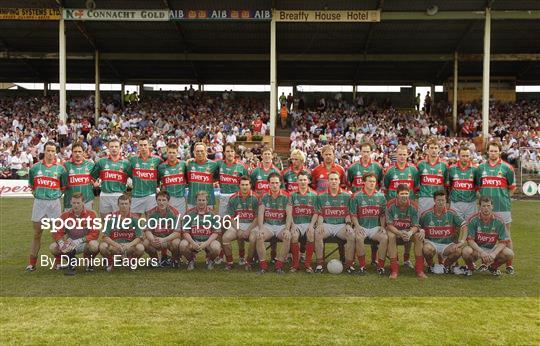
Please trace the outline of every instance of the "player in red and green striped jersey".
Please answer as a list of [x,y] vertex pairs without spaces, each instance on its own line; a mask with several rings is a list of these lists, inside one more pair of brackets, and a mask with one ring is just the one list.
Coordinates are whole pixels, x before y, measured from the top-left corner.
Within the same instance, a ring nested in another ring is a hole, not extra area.
[[282,241],[283,243],[282,251],[277,255],[277,260],[275,265],[276,273],[280,274],[284,273],[283,268],[283,263],[286,255],[289,254],[291,237],[290,232],[291,212],[291,208],[288,204],[289,197],[286,191],[279,189],[282,185],[280,173],[274,172],[268,176],[270,191],[261,198],[259,207],[258,216],[259,231],[257,232],[256,243],[257,253],[260,261],[259,263],[260,267],[259,274],[265,273],[268,268],[265,253],[266,252],[264,242],[270,240],[274,237]]
[[[178,268],[180,259],[179,246],[182,234],[182,228],[179,211],[170,205],[170,194],[166,191],[161,191],[155,195],[157,207],[148,212],[147,225],[145,232],[145,238],[143,242],[145,249],[149,256],[156,259],[162,267],[172,266],[174,268]],[[170,250],[172,255],[172,262],[167,255],[167,250]]]
[[483,263],[479,270],[489,269],[492,274],[496,276],[500,275],[498,268],[501,264],[509,261],[513,259],[514,253],[508,246],[510,240],[505,229],[504,221],[496,216],[493,212],[493,205],[491,197],[487,196],[480,197],[480,212],[472,216],[468,221],[468,234],[467,238],[468,246],[462,250],[462,255],[468,267],[467,275],[470,276],[474,270],[474,262],[480,258]]
[[305,270],[309,273],[314,273],[311,265],[314,248],[314,238],[316,225],[318,218],[315,209],[317,202],[317,194],[309,188],[310,178],[307,172],[302,172],[298,174],[298,191],[291,193],[289,200],[289,205],[291,209],[292,217],[292,223],[290,224],[291,238],[291,242],[292,264],[290,270],[293,272],[299,269],[300,246],[299,241],[302,236],[306,241],[306,257],[304,263]]
[[178,160],[178,145],[175,143],[169,143],[167,146],[167,160],[158,166],[158,177],[162,191],[167,191],[170,197],[169,203],[171,207],[175,208],[182,216],[186,211],[186,199],[185,195],[186,183],[186,173],[187,167],[186,162]]
[[252,188],[255,194],[260,198],[266,193],[270,191],[268,178],[271,173],[276,173],[280,174],[280,170],[274,166],[273,161],[273,150],[267,147],[262,150],[262,161],[259,166],[252,170],[250,174]]
[[[465,243],[467,228],[466,222],[452,209],[447,209],[447,196],[445,190],[439,190],[434,193],[434,207],[424,212],[420,217],[419,221],[420,227],[425,231],[425,238],[423,248],[423,254],[426,260],[430,272],[434,272],[433,256],[436,254],[443,258],[444,272],[450,273],[452,264],[461,257],[461,249]],[[453,273],[459,273],[457,268]]]
[[215,203],[214,183],[218,178],[219,169],[217,163],[207,158],[207,146],[202,142],[197,142],[194,147],[194,153],[195,159],[187,162],[187,178],[189,191],[188,196],[188,209],[194,208],[197,203],[197,193],[201,191],[206,191],[208,206],[213,208]]
[[[259,205],[259,201],[251,189],[251,182],[248,176],[243,176],[240,178],[239,191],[231,196],[228,202],[227,209],[227,215],[233,219],[238,218],[238,222],[231,222],[231,226],[224,233],[222,239],[223,250],[226,258],[226,270],[231,270],[233,265],[233,258],[231,244],[232,241],[237,240],[239,251],[239,265],[246,265],[246,269],[249,270],[251,266],[251,261],[253,257],[258,222],[257,218]],[[246,264],[245,253],[245,242],[249,241],[248,259]]]
[[[419,188],[419,176],[417,168],[412,164],[408,163],[409,154],[407,146],[403,145],[399,145],[396,150],[397,158],[396,164],[388,168],[383,179],[383,189],[386,194],[387,202],[397,197],[397,186],[404,183],[408,188],[410,195],[410,199],[416,199],[415,193]],[[404,250],[404,265],[410,268],[414,268],[410,260],[410,256],[411,242],[406,242]]]
[[214,266],[214,261],[221,252],[221,245],[218,240],[218,237],[221,232],[221,226],[218,221],[219,216],[215,216],[208,204],[208,193],[203,190],[197,192],[195,196],[196,202],[195,208],[189,209],[184,217],[183,234],[183,239],[180,243],[180,252],[188,261],[188,265],[187,270],[193,270],[195,267],[195,260],[196,256],[200,251],[205,250],[207,257],[207,270],[213,270]]
[[219,172],[220,195],[219,200],[219,214],[222,218],[226,215],[228,202],[231,196],[239,191],[240,178],[243,176],[248,176],[248,171],[245,165],[237,160],[235,148],[233,144],[226,144],[224,154],[226,159],[224,160],[217,161]]
[[115,259],[122,258],[139,258],[144,255],[145,249],[142,243],[143,239],[143,232],[139,227],[138,219],[130,212],[131,206],[131,197],[127,194],[123,194],[118,199],[118,212],[112,213],[112,218],[108,219],[104,228],[102,241],[99,247],[101,255],[107,259],[108,264],[106,269],[110,272],[114,269]]
[[419,211],[420,214],[429,209],[433,208],[434,204],[433,196],[435,192],[445,190],[445,183],[448,177],[448,167],[447,163],[440,160],[439,155],[439,144],[435,138],[432,138],[427,141],[427,159],[419,162],[417,166],[419,177],[419,197],[418,201]]
[[[361,159],[357,162],[352,164],[347,170],[347,181],[350,188],[353,193],[361,190],[364,185],[363,176],[369,172],[375,172],[377,183],[377,189],[381,189],[384,176],[384,169],[379,163],[371,159],[372,151],[372,144],[365,142],[360,145],[361,155]],[[372,264],[377,264],[377,251],[378,247],[377,244],[371,244],[371,260]]]
[[405,243],[414,242],[415,264],[415,271],[418,278],[425,278],[423,250],[424,232],[419,226],[418,210],[415,202],[410,199],[410,194],[409,187],[405,184],[399,184],[397,188],[398,197],[389,201],[386,207],[386,227],[389,241],[388,244],[388,257],[390,258],[391,268],[390,279],[396,279],[398,275],[397,250],[397,240],[400,239]]
[[158,157],[149,155],[151,154],[149,141],[147,137],[141,136],[138,141],[138,156],[129,158],[130,169],[129,174],[133,181],[131,212],[138,218],[143,214],[156,207],[155,195],[158,182],[158,167],[163,161]]
[[336,237],[346,241],[345,248],[345,268],[350,275],[356,272],[353,265],[354,257],[355,236],[353,231],[350,215],[349,206],[351,195],[340,187],[341,180],[339,172],[332,172],[328,175],[329,185],[328,191],[318,195],[316,205],[316,212],[318,216],[318,225],[315,234],[315,248],[317,259],[316,273],[323,273],[324,257],[324,239],[331,237]]
[[30,249],[29,263],[26,269],[29,273],[36,270],[37,256],[41,246],[42,229],[41,220],[44,218],[58,218],[61,214],[61,200],[62,192],[65,187],[65,182],[62,178],[65,174],[65,167],[56,161],[56,144],[52,142],[47,142],[44,146],[44,160],[34,165],[29,172],[28,182],[33,194],[34,198],[32,213],[33,231],[33,237]]
[[[512,219],[511,214],[511,199],[516,187],[514,170],[512,166],[500,158],[502,147],[500,143],[493,141],[488,144],[488,162],[478,166],[475,179],[480,196],[486,196],[492,198],[493,213],[502,220],[505,224],[508,239],[508,248],[513,249],[510,231]],[[512,259],[506,263],[506,271],[510,274],[514,274],[514,269],[512,265]]]
[[474,180],[476,173],[476,168],[471,165],[471,155],[469,147],[465,145],[460,147],[459,152],[459,161],[450,167],[446,184],[450,194],[450,205],[451,209],[455,210],[463,220],[467,220],[469,217],[477,212],[477,196],[476,185]]
[[340,187],[345,188],[347,184],[346,175],[344,168],[340,165],[335,163],[335,156],[334,147],[331,145],[326,145],[320,150],[324,161],[319,166],[315,167],[311,173],[312,177],[312,187],[316,192],[320,193],[328,191],[329,181],[329,174],[332,172],[337,172],[340,177]]
[[350,188],[353,193],[357,192],[362,190],[364,183],[363,179],[365,174],[369,172],[375,173],[376,181],[378,189],[381,186],[384,175],[384,171],[382,166],[378,162],[371,160],[372,148],[371,143],[363,143],[360,145],[361,155],[361,159],[348,167],[347,172],[347,181]]
[[354,226],[356,243],[356,252],[359,262],[359,273],[362,274],[366,272],[364,241],[367,238],[371,239],[379,244],[378,258],[377,263],[377,271],[379,275],[383,275],[387,251],[388,241],[388,237],[385,230],[386,226],[385,212],[386,208],[386,200],[383,193],[376,190],[377,182],[377,176],[375,172],[367,172],[363,177],[364,182],[362,190],[356,192],[351,199],[350,204],[350,210],[352,221]]
[[99,180],[100,184],[100,190],[99,209],[100,215],[103,219],[107,214],[118,211],[118,199],[122,194],[126,192],[126,187],[129,169],[129,162],[122,158],[120,150],[120,141],[117,139],[111,139],[108,143],[108,157],[100,159],[94,166],[91,173],[92,177]]
[[75,268],[71,263],[77,253],[84,253],[84,258],[87,259],[87,271],[93,271],[92,260],[99,250],[99,242],[98,244],[99,231],[95,222],[96,214],[93,210],[85,208],[84,197],[81,192],[74,192],[71,196],[70,205],[71,209],[63,213],[60,218],[65,221],[69,219],[74,220],[75,227],[71,228],[65,227],[52,234],[54,242],[50,246],[51,253],[55,256],[56,269],[60,269],[61,256],[69,256],[69,261],[68,270],[65,275],[76,275]]
[[294,149],[291,153],[290,157],[291,165],[287,169],[282,172],[282,176],[284,183],[286,191],[290,194],[298,191],[298,178],[299,174],[307,174],[310,181],[311,181],[311,176],[308,169],[304,166],[305,160],[305,154],[298,149]]
[[86,210],[92,210],[94,197],[93,189],[94,185],[92,175],[91,177],[91,172],[94,167],[94,163],[84,159],[84,148],[82,143],[74,143],[72,146],[72,160],[64,163],[66,170],[66,175],[64,179],[68,182],[64,194],[64,209],[71,209],[71,198],[74,192],[81,192],[83,196]]

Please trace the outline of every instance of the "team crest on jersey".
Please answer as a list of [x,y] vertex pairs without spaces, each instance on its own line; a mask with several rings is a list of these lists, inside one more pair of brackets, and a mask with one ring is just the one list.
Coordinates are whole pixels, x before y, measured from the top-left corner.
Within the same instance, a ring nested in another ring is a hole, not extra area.
[[325,204],[326,206],[330,206],[330,202],[328,201],[326,201]]
[[169,173],[169,171],[167,170],[165,170],[165,175],[168,175]]
[[395,173],[393,177],[394,180],[398,179],[398,177]]
[[362,199],[361,205],[366,205],[366,202],[363,200]]
[[470,179],[473,179],[473,174],[471,172],[470,176]]
[[428,173],[427,169],[424,168],[423,170],[423,174],[427,174]]
[[107,164],[105,165],[105,169],[109,169],[110,166]]
[[485,171],[483,171],[482,174],[482,176],[487,176],[487,172]]
[[482,227],[478,226],[477,232],[481,232],[481,228]]
[[140,168],[140,164],[138,162],[136,165],[136,168]]
[[442,174],[442,170],[440,168],[438,171],[439,176],[440,175]]
[[70,174],[73,174],[74,172],[73,168],[72,170],[71,168],[69,171]]
[[503,173],[499,171],[497,175],[500,177],[504,176],[503,175]]
[[[454,177],[454,179],[458,179],[459,178],[458,174],[455,174]],[[471,175],[471,177],[472,177],[472,176]]]
[[432,221],[430,221],[429,225],[432,226],[434,226],[434,222]]
[[43,173],[40,169],[37,173],[37,175],[43,175]]
[[123,172],[123,168],[121,167],[119,167],[119,171],[122,172]]
[[258,180],[262,180],[262,176],[258,175],[257,178]]
[[412,174],[408,174],[407,178],[408,176],[408,179],[410,179],[412,178]]

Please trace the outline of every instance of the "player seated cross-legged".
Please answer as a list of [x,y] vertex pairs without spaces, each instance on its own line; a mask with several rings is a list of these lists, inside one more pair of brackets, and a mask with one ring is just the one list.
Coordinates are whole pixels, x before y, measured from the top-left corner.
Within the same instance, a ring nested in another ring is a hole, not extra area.
[[196,203],[195,208],[189,209],[184,217],[183,234],[183,238],[179,245],[180,252],[188,262],[187,270],[193,270],[195,267],[195,260],[198,253],[204,250],[207,256],[207,270],[213,270],[216,257],[220,254],[222,247],[218,240],[218,237],[221,231],[221,226],[218,220],[219,216],[216,217],[208,205],[209,194],[203,190],[196,193]]
[[385,214],[386,206],[386,199],[383,193],[376,190],[377,182],[377,175],[373,172],[369,172],[363,175],[364,185],[362,189],[355,193],[351,199],[350,206],[351,217],[354,226],[356,243],[356,252],[359,262],[359,268],[358,272],[362,274],[366,272],[365,248],[364,243],[366,238],[370,239],[378,244],[378,250],[377,271],[380,275],[384,274],[384,270],[388,241],[388,237],[385,230],[386,224]]
[[324,263],[324,240],[330,237],[338,238],[346,241],[345,248],[345,268],[349,274],[355,274],[355,269],[353,265],[354,257],[355,235],[352,227],[349,209],[350,195],[348,192],[341,190],[340,185],[341,180],[339,172],[333,171],[328,174],[329,187],[327,192],[319,194],[317,198],[316,211],[318,215],[318,224],[315,233],[315,248],[317,259],[317,264],[315,272],[320,273],[324,271],[323,267]]
[[474,270],[474,262],[481,258],[482,264],[479,270],[489,270],[495,276],[500,276],[501,272],[497,268],[502,264],[513,259],[515,253],[507,246],[509,241],[504,222],[493,213],[493,204],[492,199],[488,196],[480,197],[480,212],[472,216],[468,221],[468,232],[467,239],[468,245],[462,251],[462,255],[467,265],[467,271],[466,275],[470,276]]
[[[257,217],[258,213],[259,203],[257,198],[251,189],[251,182],[249,176],[242,176],[240,179],[240,190],[232,195],[228,201],[226,216],[227,215],[231,217],[231,222],[221,221],[225,226],[229,224],[231,225],[225,232],[222,238],[223,244],[223,248],[227,262],[225,268],[227,270],[231,270],[233,265],[233,257],[231,245],[232,241],[237,240],[239,244],[239,253],[240,261],[240,266],[245,259],[243,251],[244,248],[243,243],[249,240],[251,234],[257,231],[258,222]],[[248,262],[245,264],[251,266],[251,261],[254,251],[254,243],[248,247]]]
[[391,269],[390,279],[396,279],[398,275],[397,250],[397,242],[400,238],[405,244],[411,241],[414,245],[415,260],[416,258],[415,271],[418,278],[426,278],[424,271],[424,262],[423,251],[424,231],[419,228],[418,210],[416,204],[409,199],[409,187],[405,184],[399,184],[397,187],[397,197],[389,201],[386,208],[386,226],[388,237],[388,256],[390,257]]
[[265,253],[265,242],[270,240],[274,237],[282,241],[283,245],[281,252],[278,253],[275,265],[276,273],[283,274],[283,263],[286,255],[289,253],[291,236],[289,230],[290,216],[291,208],[288,204],[289,195],[284,191],[279,188],[282,186],[280,174],[273,172],[268,177],[270,191],[261,197],[258,215],[259,230],[256,236],[256,248],[259,259],[259,274],[265,273],[268,269]]
[[[65,212],[61,215],[61,219],[65,222],[70,219],[67,226],[52,234],[55,241],[50,245],[51,252],[55,257],[56,268],[60,270],[61,255],[67,255],[71,261],[77,253],[84,253],[84,258],[88,259],[87,271],[93,271],[92,259],[98,253],[99,247],[98,239],[99,235],[99,230],[95,228],[94,220],[97,214],[92,210],[85,209],[84,197],[81,192],[74,192],[71,197],[71,209]],[[76,275],[75,268],[69,260],[68,270],[65,275]],[[72,222],[74,227],[71,227]]]
[[145,249],[142,243],[143,231],[139,228],[138,219],[132,216],[130,211],[131,205],[131,197],[127,194],[123,194],[118,199],[118,211],[111,214],[112,217],[106,222],[103,239],[99,247],[101,255],[107,259],[107,271],[112,271],[117,258],[139,258],[144,255]]
[[452,272],[451,267],[461,256],[461,249],[465,243],[465,239],[467,231],[466,223],[461,218],[454,209],[447,209],[447,193],[443,190],[439,190],[434,193],[434,207],[427,210],[421,215],[419,222],[421,227],[425,233],[425,238],[423,248],[423,253],[427,263],[430,272],[434,272],[433,256],[436,255],[443,257],[444,273],[449,273],[464,274],[457,266]]
[[[148,212],[147,227],[145,233],[145,237],[143,244],[148,255],[153,258],[159,259],[160,266],[164,267],[171,266],[178,269],[180,260],[179,246],[182,234],[178,210],[169,205],[170,199],[169,193],[165,191],[160,191],[156,196],[157,207]],[[166,251],[163,257],[162,250],[167,250],[171,251],[172,261],[168,258]]]
[[304,265],[306,272],[313,273],[311,265],[314,248],[315,229],[318,218],[315,209],[317,198],[317,194],[309,188],[310,179],[308,172],[302,172],[297,175],[298,191],[290,193],[289,204],[291,208],[292,218],[292,222],[290,226],[291,236],[291,242],[292,264],[290,270],[292,273],[299,269],[300,246],[299,241],[303,237],[306,241],[306,255]]

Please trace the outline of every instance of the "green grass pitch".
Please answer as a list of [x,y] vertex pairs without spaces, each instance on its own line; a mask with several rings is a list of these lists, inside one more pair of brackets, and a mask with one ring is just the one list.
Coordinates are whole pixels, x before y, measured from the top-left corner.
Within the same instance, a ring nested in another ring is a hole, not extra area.
[[[110,273],[100,270],[90,273],[82,271],[75,277],[65,277],[62,272],[41,268],[33,273],[24,273],[31,236],[31,199],[4,199],[0,200],[0,322],[0,340],[2,344],[89,343],[126,344],[142,341],[158,344],[172,343],[193,344],[351,344],[361,342],[369,344],[540,344],[540,261],[537,256],[540,245],[540,204],[536,202],[514,202],[512,233],[516,253],[514,277],[503,274],[499,279],[480,272],[469,278],[449,275],[434,276],[422,281],[415,278],[412,270],[402,269],[396,283],[375,275],[372,268],[367,276],[288,274],[281,276],[271,273],[261,276],[238,269],[225,273],[222,265],[212,272],[207,272],[202,262],[195,271],[141,268],[133,272],[123,269]],[[46,254],[51,237],[44,232],[41,254]]]

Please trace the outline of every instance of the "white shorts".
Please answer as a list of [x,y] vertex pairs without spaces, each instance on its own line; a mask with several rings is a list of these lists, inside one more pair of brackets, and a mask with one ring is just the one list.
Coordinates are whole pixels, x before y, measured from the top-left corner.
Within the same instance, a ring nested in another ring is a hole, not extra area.
[[511,223],[512,221],[511,212],[509,211],[506,211],[502,212],[493,212],[494,215],[503,220],[504,224],[506,225]]
[[170,199],[169,204],[173,207],[179,211],[180,215],[184,215],[186,212],[186,206],[187,206],[185,197],[172,197],[171,195]]
[[84,250],[87,244],[86,242],[82,243],[81,243],[75,247],[75,250],[77,254],[80,253],[84,252]]
[[305,235],[310,224],[309,223],[306,223],[302,224],[295,224],[293,225],[293,229],[298,229],[300,236],[304,236]]
[[59,218],[61,215],[61,199],[59,198],[54,200],[50,200],[36,199],[35,197],[33,204],[32,215],[31,220],[34,222],[40,222],[42,218]]
[[280,232],[284,229],[285,225],[273,225],[265,224],[264,223],[263,228],[273,233],[273,236],[277,237]]
[[469,219],[473,214],[477,213],[478,207],[477,208],[477,203],[478,202],[475,201],[471,202],[451,202],[451,209],[455,210],[460,217],[465,221]]
[[100,196],[99,210],[100,214],[109,214],[115,212],[119,210],[118,203],[118,198],[123,194],[119,193],[101,193]]
[[339,232],[344,229],[346,225],[344,224],[331,224],[323,223],[323,229],[325,230],[325,234],[326,233],[333,237],[336,237]]
[[419,215],[422,215],[425,211],[430,209],[434,207],[434,201],[433,197],[420,197],[418,201],[418,207]]
[[219,214],[222,218],[226,215],[228,203],[230,198],[233,194],[220,194],[219,197]]
[[451,245],[452,245],[452,243],[448,244],[439,244],[432,241],[426,239],[425,242],[431,244],[436,250],[437,255],[440,255],[444,257],[443,254],[447,247]]
[[368,238],[373,239],[373,236],[379,232],[380,228],[378,225],[377,227],[371,228],[364,228],[365,237]]
[[151,194],[151,195],[143,197],[137,198],[136,197],[132,198],[131,207],[131,212],[134,213],[141,213],[141,214],[154,208],[157,206],[155,194]]

